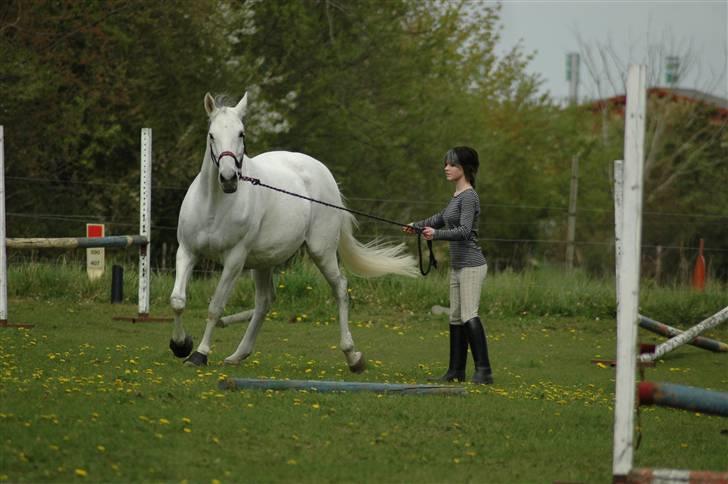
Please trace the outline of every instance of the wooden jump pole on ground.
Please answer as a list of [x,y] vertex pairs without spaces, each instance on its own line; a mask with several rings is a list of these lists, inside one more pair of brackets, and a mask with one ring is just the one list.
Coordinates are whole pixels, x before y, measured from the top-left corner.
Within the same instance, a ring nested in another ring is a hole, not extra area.
[[654,353],[649,353],[640,355],[640,361],[653,361],[670,351],[690,341],[702,332],[720,324],[728,319],[728,305],[722,310],[698,324],[665,342],[656,347]]
[[[683,331],[663,323],[651,319],[643,315],[639,315],[639,326],[660,335],[670,338],[677,336],[683,333]],[[728,352],[728,344],[712,339],[700,336],[696,336],[696,337],[685,343],[694,346],[714,352]]]
[[627,482],[631,484],[677,483],[728,484],[728,472],[697,471],[687,470],[639,468],[631,471],[629,476]]
[[228,378],[219,382],[219,388],[225,390],[252,389],[275,390],[308,390],[322,392],[359,392],[364,391],[380,393],[410,395],[452,394],[461,395],[467,394],[466,388],[461,386],[415,384],[393,384],[383,383],[316,380],[275,380],[240,378]]
[[670,407],[719,416],[728,416],[728,393],[708,390],[700,388],[669,383],[663,383],[647,381],[639,382],[638,389],[639,405],[653,405]]

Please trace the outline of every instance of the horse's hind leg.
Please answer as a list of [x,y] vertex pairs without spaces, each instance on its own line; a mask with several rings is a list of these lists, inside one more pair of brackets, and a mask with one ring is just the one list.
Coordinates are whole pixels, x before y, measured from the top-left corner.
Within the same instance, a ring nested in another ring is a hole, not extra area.
[[229,326],[233,324],[239,323],[251,320],[255,312],[255,308],[237,313],[221,317],[218,326],[225,327]]
[[235,351],[225,359],[225,364],[238,364],[252,353],[257,336],[263,321],[273,302],[275,293],[274,290],[272,276],[272,269],[267,269],[254,270],[255,294],[255,308],[251,311],[247,311],[238,314],[245,314],[252,312],[252,318],[243,338]]
[[317,253],[309,241],[309,252],[317,266],[331,286],[333,294],[336,299],[339,312],[340,336],[340,348],[343,352],[350,370],[355,373],[359,373],[363,372],[366,366],[366,361],[363,354],[355,350],[354,342],[349,329],[348,318],[349,301],[348,292],[348,282],[341,272],[337,261],[335,248],[324,253]]

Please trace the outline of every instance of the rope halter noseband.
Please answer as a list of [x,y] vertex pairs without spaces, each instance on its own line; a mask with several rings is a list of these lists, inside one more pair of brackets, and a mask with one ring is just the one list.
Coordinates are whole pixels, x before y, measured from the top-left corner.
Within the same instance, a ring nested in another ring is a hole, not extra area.
[[222,158],[228,156],[233,158],[236,168],[239,173],[242,168],[243,156],[239,158],[233,152],[229,151],[225,151],[221,152],[219,156],[215,155],[213,147],[211,142],[210,147],[210,157],[213,162],[219,170],[219,165]]

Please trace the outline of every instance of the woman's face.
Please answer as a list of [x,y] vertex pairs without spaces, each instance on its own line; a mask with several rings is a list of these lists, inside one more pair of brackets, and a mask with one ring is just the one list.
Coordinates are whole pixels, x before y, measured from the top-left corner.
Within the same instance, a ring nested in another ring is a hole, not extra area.
[[450,162],[446,162],[444,166],[445,175],[447,180],[450,181],[456,182],[464,176],[464,172],[461,166],[456,164],[451,164]]

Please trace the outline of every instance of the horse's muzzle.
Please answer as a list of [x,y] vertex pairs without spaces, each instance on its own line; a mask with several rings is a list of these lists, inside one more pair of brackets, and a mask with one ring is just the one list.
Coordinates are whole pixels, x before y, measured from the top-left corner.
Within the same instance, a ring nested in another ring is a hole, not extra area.
[[220,176],[220,182],[223,192],[228,194],[237,192],[238,182],[238,178],[237,173],[232,178],[226,179]]

